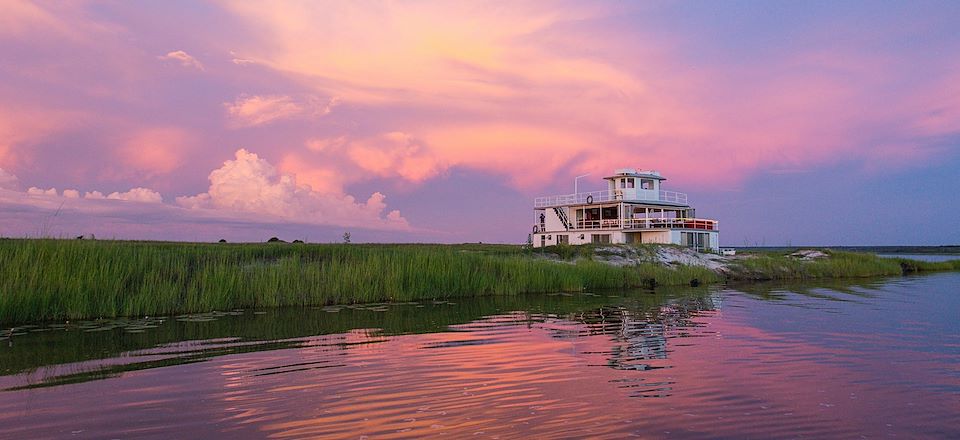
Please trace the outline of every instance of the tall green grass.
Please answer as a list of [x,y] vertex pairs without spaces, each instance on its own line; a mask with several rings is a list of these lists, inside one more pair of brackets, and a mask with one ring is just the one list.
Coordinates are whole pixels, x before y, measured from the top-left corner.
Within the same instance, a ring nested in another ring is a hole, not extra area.
[[826,250],[830,257],[809,261],[805,261],[787,256],[770,253],[758,253],[737,260],[732,266],[730,278],[740,280],[777,280],[884,276],[901,275],[905,273],[947,270],[960,270],[960,260],[941,262],[928,262],[897,258],[882,258],[873,254],[835,251]]
[[434,299],[481,295],[506,295],[535,292],[580,291],[597,289],[689,284],[693,279],[705,283],[718,281],[720,277],[706,269],[693,267],[670,268],[652,264],[621,268],[587,260],[567,263],[529,257],[520,247],[489,245],[411,245],[203,244],[142,242],[51,240],[0,240],[0,323],[124,316],[162,315],[228,309]]

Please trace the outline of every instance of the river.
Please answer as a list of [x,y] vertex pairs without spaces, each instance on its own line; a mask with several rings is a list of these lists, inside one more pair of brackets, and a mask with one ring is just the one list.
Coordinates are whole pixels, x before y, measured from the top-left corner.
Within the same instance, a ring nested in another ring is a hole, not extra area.
[[918,276],[799,284],[764,284],[586,294],[475,298],[400,304],[226,312],[131,320],[107,320],[19,327],[0,332],[0,438],[574,438],[857,438],[861,437],[960,438],[960,272]]

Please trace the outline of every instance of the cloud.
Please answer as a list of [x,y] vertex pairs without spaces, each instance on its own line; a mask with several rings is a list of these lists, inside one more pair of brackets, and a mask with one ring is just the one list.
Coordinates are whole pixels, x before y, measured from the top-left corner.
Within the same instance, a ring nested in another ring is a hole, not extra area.
[[[162,203],[163,199],[161,194],[153,190],[147,188],[137,187],[125,192],[114,192],[104,196],[101,192],[97,191],[87,192],[84,196],[85,199],[101,200],[117,200],[147,203]],[[66,190],[64,196],[67,197]]]
[[329,138],[310,138],[304,144],[305,151],[297,151],[284,154],[278,165],[280,171],[297,175],[299,182],[308,184],[315,189],[326,192],[342,191],[344,185],[381,178],[396,179],[407,182],[420,183],[444,173],[450,168],[446,156],[430,149],[423,141],[406,132],[396,131],[367,136],[349,136],[345,135]]
[[235,159],[226,161],[222,167],[211,172],[209,177],[210,186],[207,192],[193,196],[177,198],[177,204],[192,209],[200,209],[274,216],[290,221],[309,224],[337,225],[379,229],[410,229],[407,221],[396,211],[386,212],[385,196],[377,191],[364,202],[358,202],[350,195],[323,193],[314,190],[308,185],[298,184],[295,175],[281,173],[270,163],[256,154],[240,148],[235,155]]
[[[0,109],[0,166],[12,171],[18,166],[32,161],[37,144],[48,138],[55,133],[67,130],[89,120],[83,115],[61,109],[39,109],[36,103],[19,101],[20,96],[9,99],[10,105]],[[5,90],[0,86],[0,98],[6,98]]]
[[[153,190],[147,188],[137,187],[125,192],[115,192],[105,195],[99,191],[91,191],[84,194],[83,199],[92,200],[114,200],[147,203],[162,203],[162,198],[161,194]],[[75,189],[65,189],[61,195],[56,188],[45,189],[36,187],[30,187],[25,194],[32,196],[59,197],[70,199],[80,199],[80,192]]]
[[380,176],[389,177],[397,176],[410,181],[420,182],[437,175],[446,167],[438,157],[424,147],[423,143],[408,133],[400,132],[390,132],[377,136],[356,141],[347,146],[347,153],[351,160],[362,169]]
[[315,117],[329,114],[339,101],[336,97],[324,102],[316,98],[312,98],[305,100],[298,100],[292,97],[284,95],[241,95],[232,102],[224,103],[225,108],[233,126],[238,127],[247,127],[263,125],[279,120],[297,117]]
[[31,187],[23,192],[17,191],[18,179],[0,167],[0,202],[22,206],[45,208],[58,207],[57,202],[72,202],[71,208],[104,214],[120,209],[122,205],[103,205],[90,203],[135,202],[139,205],[162,205],[166,210],[164,215],[180,215],[183,221],[200,218],[207,222],[216,221],[256,223],[287,223],[352,227],[363,229],[412,231],[406,219],[396,210],[388,211],[383,193],[375,192],[364,201],[358,201],[353,197],[337,191],[318,191],[307,185],[298,183],[295,174],[279,173],[274,166],[256,154],[240,149],[235,154],[235,159],[226,161],[221,168],[212,171],[209,176],[210,184],[208,191],[194,196],[176,197],[176,205],[164,203],[161,193],[148,188],[136,187],[124,192],[105,193],[96,190],[85,192],[81,198],[79,189],[68,189],[60,193],[54,188]]
[[18,189],[19,185],[19,181],[17,177],[11,173],[7,172],[2,168],[0,168],[0,189],[14,190]]
[[38,196],[54,196],[54,197],[58,196],[58,191],[54,188],[50,188],[45,190],[41,188],[35,187],[31,187],[25,192],[29,195]]
[[[370,176],[396,175],[416,183],[454,165],[507,176],[516,187],[527,188],[553,184],[556,179],[581,172],[605,172],[624,165],[661,169],[672,178],[697,186],[734,185],[769,168],[805,168],[851,160],[873,163],[879,133],[901,145],[934,142],[929,133],[955,130],[956,98],[954,77],[942,57],[928,59],[922,54],[870,49],[865,41],[896,39],[895,35],[864,33],[860,42],[842,38],[837,27],[821,22],[804,23],[810,29],[781,50],[755,53],[736,47],[709,58],[700,54],[716,52],[715,43],[698,34],[682,35],[658,25],[624,27],[619,17],[630,15],[638,24],[653,23],[665,7],[639,7],[618,3],[600,5],[577,3],[524,2],[510,9],[485,7],[483,3],[419,2],[416,6],[391,3],[317,5],[306,2],[267,6],[253,1],[225,1],[226,9],[255,29],[270,29],[252,44],[240,44],[235,54],[318,93],[338,96],[368,114],[363,134],[345,130],[309,143],[305,152],[288,152],[288,157],[309,158],[335,149],[337,140],[349,132],[348,146],[339,150]],[[416,153],[385,138],[370,142],[378,133],[402,133],[417,141]],[[319,161],[310,166],[281,163],[285,169],[299,168],[301,174],[329,167]],[[921,75],[906,60],[930,67]],[[825,47],[821,41],[848,41]],[[883,166],[899,167],[894,159]],[[956,41],[941,43],[956,48]]]
[[178,61],[182,67],[194,68],[201,71],[205,70],[204,66],[195,58],[184,51],[180,50],[168,52],[166,55],[158,56],[158,59]]
[[127,169],[132,169],[142,178],[144,173],[149,176],[169,173],[177,169],[182,162],[185,151],[192,143],[192,136],[185,130],[174,127],[157,127],[137,130],[117,148],[116,153]]

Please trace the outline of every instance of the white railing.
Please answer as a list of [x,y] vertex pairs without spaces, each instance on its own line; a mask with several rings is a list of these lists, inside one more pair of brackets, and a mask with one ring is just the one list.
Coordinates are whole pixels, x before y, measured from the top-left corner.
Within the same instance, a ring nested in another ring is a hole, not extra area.
[[638,190],[635,197],[626,199],[622,196],[622,192],[618,190],[601,190],[603,191],[583,192],[570,194],[540,197],[535,198],[534,203],[534,208],[542,208],[580,204],[586,204],[601,203],[613,201],[658,201],[681,204],[687,204],[687,194],[678,192],[661,190],[655,195],[643,190]]
[[[712,231],[718,231],[718,220],[691,218],[637,218],[635,219],[621,219],[585,220],[576,221],[570,230],[611,229],[690,229]],[[539,231],[542,226],[539,224],[535,224]]]
[[687,204],[687,194],[673,191],[669,191],[661,190],[659,193],[659,200],[662,201],[683,204]]

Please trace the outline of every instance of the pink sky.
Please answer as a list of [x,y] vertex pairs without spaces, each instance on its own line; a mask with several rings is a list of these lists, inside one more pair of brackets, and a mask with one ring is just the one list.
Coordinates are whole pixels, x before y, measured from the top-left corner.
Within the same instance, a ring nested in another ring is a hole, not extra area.
[[[668,189],[690,192],[701,216],[720,218],[724,243],[756,242],[774,231],[758,216],[773,209],[799,216],[818,210],[817,201],[789,202],[800,190],[788,176],[800,174],[823,180],[852,200],[842,208],[879,217],[916,207],[897,198],[885,204],[864,202],[887,186],[921,181],[930,206],[940,203],[957,212],[956,178],[960,124],[960,9],[950,1],[898,4],[733,2],[718,4],[659,2],[293,2],[215,1],[206,3],[34,2],[12,0],[0,15],[0,236],[99,234],[107,237],[189,240],[259,240],[274,235],[330,241],[347,229],[370,241],[524,241],[531,217],[529,202],[536,195],[570,192],[574,175],[590,173],[588,188],[613,169],[625,166],[658,169],[669,178]],[[877,219],[874,242],[940,243],[960,240],[959,233],[894,235]],[[771,240],[847,245],[837,232],[782,233]],[[751,205],[761,190],[767,207]]]

